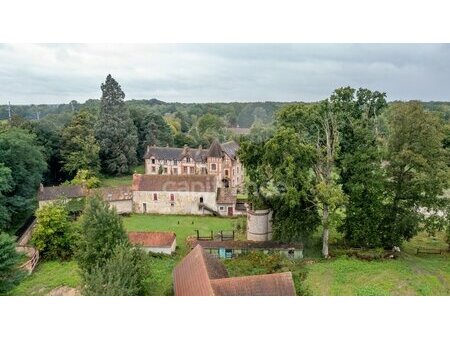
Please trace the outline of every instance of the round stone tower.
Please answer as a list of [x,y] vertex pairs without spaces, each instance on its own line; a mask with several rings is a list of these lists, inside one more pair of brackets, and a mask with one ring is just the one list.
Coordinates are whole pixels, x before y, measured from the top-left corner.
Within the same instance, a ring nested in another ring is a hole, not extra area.
[[255,210],[247,209],[247,240],[256,241],[265,241],[272,240],[272,211],[268,209]]

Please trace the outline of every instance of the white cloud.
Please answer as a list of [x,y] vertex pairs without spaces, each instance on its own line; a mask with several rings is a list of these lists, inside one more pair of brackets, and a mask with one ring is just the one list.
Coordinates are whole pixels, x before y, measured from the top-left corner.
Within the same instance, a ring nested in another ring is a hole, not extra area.
[[110,72],[122,86],[128,99],[155,98],[167,101],[192,102],[273,100],[271,101],[317,100],[328,96],[335,87],[348,85],[386,91],[390,100],[399,99],[449,100],[450,76],[450,50],[449,45],[410,45],[392,44],[388,45],[370,44],[355,45],[317,44],[188,44],[177,45],[159,44],[48,44],[42,45],[15,44],[0,46],[0,104],[9,101],[16,103],[61,103],[75,99],[82,102],[88,98],[100,98],[100,84]]

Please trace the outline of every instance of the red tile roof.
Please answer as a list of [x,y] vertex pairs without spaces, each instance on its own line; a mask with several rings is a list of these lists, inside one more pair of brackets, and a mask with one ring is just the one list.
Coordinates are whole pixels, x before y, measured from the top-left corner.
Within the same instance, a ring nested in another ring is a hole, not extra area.
[[236,277],[211,280],[211,284],[215,295],[218,296],[294,296],[296,295],[291,272],[282,273]]
[[173,274],[175,295],[180,296],[203,296],[252,295],[268,296],[271,295],[282,296],[287,295],[291,296],[295,295],[295,291],[291,273],[285,273],[228,278],[228,274],[222,262],[203,250],[199,244],[175,267]]
[[171,247],[176,237],[175,232],[128,232],[128,238],[132,244],[139,245],[145,247]]
[[212,175],[150,175],[134,174],[133,176],[132,191],[169,191],[212,192],[216,192],[216,177]]

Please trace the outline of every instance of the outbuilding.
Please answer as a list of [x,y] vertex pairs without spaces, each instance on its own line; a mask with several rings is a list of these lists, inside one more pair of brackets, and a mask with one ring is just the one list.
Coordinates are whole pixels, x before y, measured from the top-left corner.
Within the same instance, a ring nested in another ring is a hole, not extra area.
[[176,248],[176,234],[173,232],[129,232],[128,237],[131,243],[137,246],[142,247],[145,251],[150,252],[157,253],[161,253],[170,255],[175,252]]

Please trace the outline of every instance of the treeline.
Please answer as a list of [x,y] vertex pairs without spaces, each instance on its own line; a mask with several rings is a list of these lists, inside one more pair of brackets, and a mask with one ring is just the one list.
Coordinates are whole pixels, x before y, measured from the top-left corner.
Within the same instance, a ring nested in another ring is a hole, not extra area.
[[249,198],[256,208],[271,208],[274,212],[273,237],[281,242],[306,241],[320,226],[322,230],[322,250],[325,257],[329,256],[328,245],[329,230],[332,226],[343,235],[345,245],[355,247],[379,247],[390,248],[401,245],[404,240],[409,240],[420,230],[425,230],[432,234],[437,231],[447,229],[450,238],[448,190],[450,186],[450,125],[444,115],[429,112],[421,102],[400,102],[387,105],[385,94],[364,89],[356,90],[348,87],[338,89],[328,98],[317,104],[292,104],[277,112],[273,128],[260,127],[258,133],[253,133],[241,144],[240,157],[244,164],[249,178]]
[[[249,128],[257,119],[267,123],[273,120],[274,112],[286,103],[276,102],[253,102],[243,103],[239,102],[225,103],[168,103],[155,99],[149,100],[129,100],[125,101],[125,106],[130,109],[137,110],[142,109],[162,116],[173,115],[184,116],[187,122],[191,121],[208,113],[221,117],[227,127],[234,127],[239,126],[245,128]],[[42,119],[48,115],[69,114],[74,112],[87,110],[93,112],[100,112],[100,100],[91,99],[82,104],[74,100],[67,104],[15,105],[11,105],[11,110],[12,114],[30,120]],[[8,109],[8,105],[0,105],[0,120],[5,120],[9,118]]]

